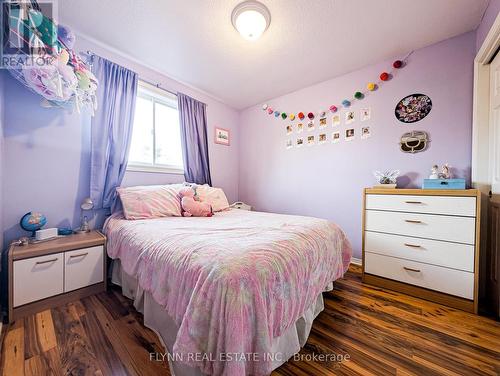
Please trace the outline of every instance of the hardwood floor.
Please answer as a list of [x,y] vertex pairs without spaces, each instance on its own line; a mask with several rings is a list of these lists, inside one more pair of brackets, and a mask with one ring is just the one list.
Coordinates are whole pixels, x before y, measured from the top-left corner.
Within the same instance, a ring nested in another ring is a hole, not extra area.
[[[500,323],[491,320],[383,289],[362,285],[358,267],[352,267],[344,279],[336,282],[334,291],[325,294],[325,309],[316,320],[307,344],[297,356],[275,371],[274,375],[482,375],[500,375]],[[150,361],[150,352],[163,352],[157,336],[142,325],[142,316],[135,311],[130,300],[123,297],[118,289],[113,290],[30,316],[11,325],[5,335],[0,362],[1,374],[6,376],[31,375],[169,375],[168,363],[159,361]],[[344,357],[342,362],[337,361],[340,356]]]

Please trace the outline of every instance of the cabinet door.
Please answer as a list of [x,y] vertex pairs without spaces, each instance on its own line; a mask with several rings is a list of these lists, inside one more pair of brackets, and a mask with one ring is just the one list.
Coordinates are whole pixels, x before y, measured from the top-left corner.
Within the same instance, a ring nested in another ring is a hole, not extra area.
[[64,252],[64,258],[65,271],[64,276],[64,291],[66,292],[89,286],[103,281],[103,246],[96,246],[93,247]]
[[500,283],[499,279],[500,269],[500,259],[499,255],[500,245],[500,203],[492,202],[490,204],[490,218],[489,241],[486,257],[486,291],[488,304],[497,318],[500,318]]
[[25,304],[63,293],[63,266],[64,253],[58,253],[49,255],[31,258],[13,262],[13,303],[14,307],[20,306]]

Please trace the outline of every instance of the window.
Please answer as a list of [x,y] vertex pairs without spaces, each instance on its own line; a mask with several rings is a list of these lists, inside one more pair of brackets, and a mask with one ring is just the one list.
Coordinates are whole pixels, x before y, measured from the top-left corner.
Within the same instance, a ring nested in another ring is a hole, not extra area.
[[127,169],[135,171],[174,173],[183,173],[183,161],[179,117],[177,105],[177,97],[174,95],[143,82],[139,82],[132,138]]

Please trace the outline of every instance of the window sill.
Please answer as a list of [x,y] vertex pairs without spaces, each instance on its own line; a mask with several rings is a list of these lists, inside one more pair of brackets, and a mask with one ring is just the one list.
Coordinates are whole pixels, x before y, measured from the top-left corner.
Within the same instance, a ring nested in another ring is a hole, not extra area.
[[148,166],[147,166],[130,165],[126,167],[126,171],[134,172],[155,173],[167,174],[184,175],[184,170],[182,169],[171,167]]

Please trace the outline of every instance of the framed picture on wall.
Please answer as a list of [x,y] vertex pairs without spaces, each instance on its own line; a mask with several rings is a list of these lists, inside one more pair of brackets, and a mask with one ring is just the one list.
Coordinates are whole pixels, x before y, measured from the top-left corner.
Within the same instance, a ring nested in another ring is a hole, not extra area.
[[230,144],[230,131],[227,129],[215,127],[215,138],[214,142],[218,144],[229,146]]

